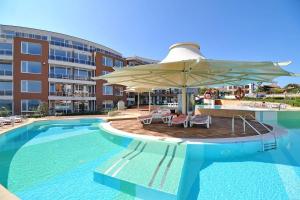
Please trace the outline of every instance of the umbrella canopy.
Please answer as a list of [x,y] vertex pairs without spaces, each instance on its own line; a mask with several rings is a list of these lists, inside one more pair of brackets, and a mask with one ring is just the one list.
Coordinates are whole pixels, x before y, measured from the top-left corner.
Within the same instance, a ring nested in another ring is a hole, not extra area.
[[150,92],[153,90],[150,88],[140,88],[130,87],[132,88],[129,87],[127,88],[125,88],[127,89],[123,91],[130,92],[138,92],[139,93]]
[[186,114],[186,88],[188,87],[195,88],[205,86],[238,85],[243,85],[255,82],[272,82],[273,79],[282,76],[292,76],[293,74],[282,69],[281,67],[289,64],[292,62],[268,62],[232,61],[207,59],[201,54],[199,45],[192,43],[178,43],[170,47],[168,55],[160,63],[154,64],[143,65],[118,69],[111,73],[103,76],[95,77],[94,80],[101,79],[107,80],[109,84],[118,84],[125,85],[129,87],[148,88],[156,89],[161,88],[182,88],[182,112]]

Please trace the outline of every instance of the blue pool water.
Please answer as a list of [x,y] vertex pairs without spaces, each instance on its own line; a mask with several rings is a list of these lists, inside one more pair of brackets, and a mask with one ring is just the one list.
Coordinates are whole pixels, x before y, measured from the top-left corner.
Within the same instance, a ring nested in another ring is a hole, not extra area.
[[94,119],[88,120],[71,120],[47,122],[37,122],[33,124],[17,130],[17,132],[8,133],[6,137],[1,137],[0,142],[1,146],[0,151],[0,180],[3,185],[22,199],[34,200],[35,199],[51,200],[56,199],[134,199],[131,196],[100,184],[93,181],[93,170],[106,159],[123,149],[123,147],[110,142],[102,137],[97,126],[100,120]]
[[[137,199],[133,196],[94,181],[94,170],[102,163],[125,149],[131,140],[127,139],[114,141],[108,140],[107,135],[97,127],[101,120],[97,119],[51,121],[37,122],[10,132],[0,137],[0,183],[22,199],[29,200],[41,199],[45,200],[66,199]],[[207,156],[205,146],[200,152],[196,152],[192,146],[187,145],[185,160],[180,182],[178,199],[250,199],[300,199],[300,122],[295,120],[281,120],[279,124],[289,131],[287,144],[279,149],[231,158],[212,158]],[[199,153],[198,157],[194,157],[195,153]],[[135,176],[143,176],[141,173]],[[147,199],[146,195],[143,199]]]

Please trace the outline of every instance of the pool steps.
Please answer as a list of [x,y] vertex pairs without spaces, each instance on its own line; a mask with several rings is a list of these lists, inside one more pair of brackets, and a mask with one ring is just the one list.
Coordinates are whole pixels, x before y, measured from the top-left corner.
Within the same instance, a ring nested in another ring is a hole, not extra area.
[[264,151],[266,151],[273,150],[277,148],[277,143],[275,142],[267,142],[269,143],[264,143]]
[[162,199],[161,195],[166,199],[178,199],[177,195],[182,171],[183,167],[186,148],[185,144],[144,141],[133,141],[127,148],[114,157],[104,163],[95,170],[94,175],[94,180],[100,183],[128,193],[138,197],[153,199],[157,198]]

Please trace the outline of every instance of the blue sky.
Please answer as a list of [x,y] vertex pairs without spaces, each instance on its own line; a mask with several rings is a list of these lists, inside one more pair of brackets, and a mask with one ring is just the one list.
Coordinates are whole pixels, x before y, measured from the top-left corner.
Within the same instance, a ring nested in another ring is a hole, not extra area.
[[[266,61],[286,61],[290,59],[293,63],[285,69],[300,74],[300,0],[205,0],[186,1],[168,0],[110,0],[106,1],[96,0],[51,0],[45,1],[39,0],[0,0],[0,23],[5,24],[22,26],[48,30],[67,34],[87,39],[107,46],[119,51],[125,56],[137,55],[154,59],[162,59],[167,54],[168,48],[172,43],[190,41],[200,43],[201,51],[207,58],[235,60]],[[284,85],[291,82],[300,83],[300,78],[278,78],[279,84]]]

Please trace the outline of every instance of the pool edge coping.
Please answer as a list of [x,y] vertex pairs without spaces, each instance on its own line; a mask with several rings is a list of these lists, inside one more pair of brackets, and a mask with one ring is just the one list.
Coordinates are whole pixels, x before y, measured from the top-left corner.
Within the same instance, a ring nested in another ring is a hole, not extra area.
[[128,132],[117,129],[111,126],[111,122],[106,121],[99,124],[99,128],[104,130],[110,133],[111,134],[118,136],[123,137],[134,139],[147,140],[163,142],[177,143],[194,144],[206,144],[213,143],[211,144],[221,143],[219,144],[228,143],[239,143],[248,142],[261,141],[263,136],[263,140],[273,139],[275,134],[277,138],[287,134],[287,131],[283,128],[276,125],[271,125],[273,126],[273,130],[267,134],[251,136],[240,137],[226,138],[215,138],[205,139],[183,138],[171,138],[159,136],[142,135]]

